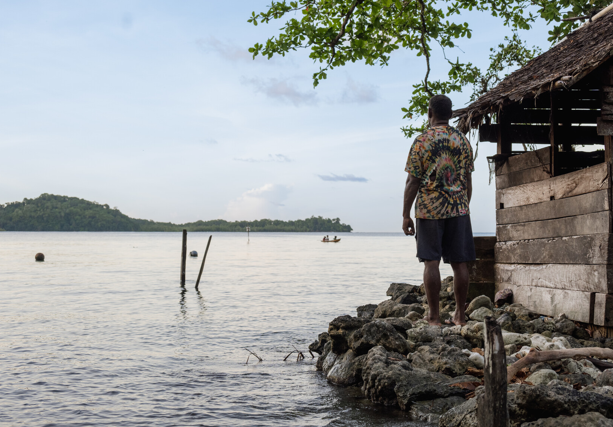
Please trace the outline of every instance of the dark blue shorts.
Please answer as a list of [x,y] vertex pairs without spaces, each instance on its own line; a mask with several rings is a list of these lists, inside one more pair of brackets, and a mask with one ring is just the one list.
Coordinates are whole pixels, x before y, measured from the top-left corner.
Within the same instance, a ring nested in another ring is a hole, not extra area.
[[474,261],[476,257],[470,217],[470,215],[445,219],[416,219],[416,228],[417,256],[421,262],[428,260],[435,260],[439,261],[443,259],[444,263],[456,263]]

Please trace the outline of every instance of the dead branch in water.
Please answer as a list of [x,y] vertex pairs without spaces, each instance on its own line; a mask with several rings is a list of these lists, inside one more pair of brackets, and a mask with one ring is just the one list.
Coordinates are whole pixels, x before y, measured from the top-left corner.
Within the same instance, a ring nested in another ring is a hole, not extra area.
[[584,358],[591,357],[606,359],[613,359],[613,350],[594,347],[588,348],[568,349],[558,350],[540,351],[533,349],[530,350],[527,355],[511,365],[507,369],[507,381],[510,382],[517,373],[523,368],[535,363],[578,357]]
[[259,361],[260,362],[262,362],[264,360],[260,357],[254,352],[245,347],[244,349],[250,353],[248,356],[246,363],[247,365],[249,361],[249,358],[252,356],[256,357]]
[[[286,361],[292,354],[297,353],[297,362],[305,359],[305,355],[294,346],[292,344],[292,347],[294,347],[294,351],[293,349],[283,360],[284,361]],[[312,354],[311,352],[311,356],[313,356]]]

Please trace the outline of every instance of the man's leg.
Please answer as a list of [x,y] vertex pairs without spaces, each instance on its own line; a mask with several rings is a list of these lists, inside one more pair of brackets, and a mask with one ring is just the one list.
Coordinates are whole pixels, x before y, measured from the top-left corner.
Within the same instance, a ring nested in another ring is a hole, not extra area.
[[454,273],[454,290],[456,305],[455,313],[452,321],[457,325],[466,325],[465,314],[465,307],[469,284],[469,274],[467,265],[465,262],[459,263],[450,263]]
[[432,260],[424,260],[425,267],[424,270],[424,283],[429,309],[429,313],[426,319],[430,325],[441,325],[439,310],[439,302],[441,285],[441,281],[439,267],[440,261]]

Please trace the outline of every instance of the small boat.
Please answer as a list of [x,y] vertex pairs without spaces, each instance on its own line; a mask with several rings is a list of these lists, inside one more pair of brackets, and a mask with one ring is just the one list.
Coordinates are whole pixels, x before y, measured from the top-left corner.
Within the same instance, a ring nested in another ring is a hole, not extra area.
[[323,239],[322,242],[332,242],[337,243],[335,242],[340,242],[341,239],[339,238],[337,239],[328,239],[330,240]]

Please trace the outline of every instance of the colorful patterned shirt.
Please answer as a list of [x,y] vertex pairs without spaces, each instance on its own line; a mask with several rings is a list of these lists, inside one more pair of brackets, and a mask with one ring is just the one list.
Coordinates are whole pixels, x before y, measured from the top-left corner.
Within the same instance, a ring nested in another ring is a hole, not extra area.
[[421,182],[415,205],[415,217],[425,219],[442,219],[470,215],[467,188],[467,174],[474,171],[472,148],[464,135],[456,129],[450,126],[435,126],[416,138],[410,150],[405,170]]

